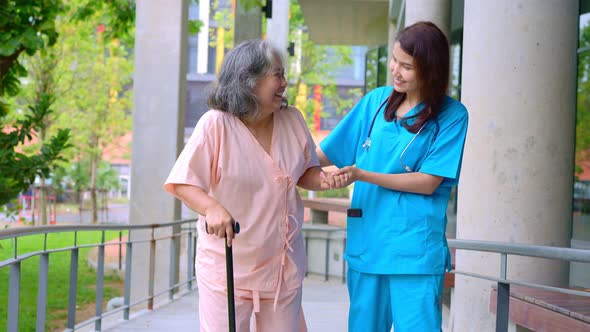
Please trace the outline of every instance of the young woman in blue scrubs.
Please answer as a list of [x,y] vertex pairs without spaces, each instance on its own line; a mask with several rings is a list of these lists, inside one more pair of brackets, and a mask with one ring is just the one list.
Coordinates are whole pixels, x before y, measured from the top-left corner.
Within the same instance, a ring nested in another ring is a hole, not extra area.
[[390,68],[394,81],[393,87],[384,87],[373,90],[362,99],[318,147],[318,153],[322,166],[335,165],[340,168],[334,175],[343,175],[348,179],[343,185],[355,184],[347,225],[348,232],[345,258],[348,263],[348,288],[350,297],[349,332],[389,332],[393,323],[395,332],[420,332],[441,331],[441,297],[445,270],[450,269],[450,255],[445,235],[447,222],[446,211],[452,187],[458,183],[469,115],[464,105],[446,95],[449,79],[449,44],[442,31],[430,22],[420,22],[401,30],[393,47]]

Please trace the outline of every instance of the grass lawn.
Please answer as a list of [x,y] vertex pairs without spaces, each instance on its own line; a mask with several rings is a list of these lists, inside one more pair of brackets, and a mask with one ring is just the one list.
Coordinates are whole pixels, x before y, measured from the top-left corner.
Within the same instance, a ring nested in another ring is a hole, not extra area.
[[[69,284],[70,252],[51,253],[49,257],[49,268],[46,331],[63,331],[66,326]],[[21,263],[21,274],[19,316],[19,331],[34,331],[36,323],[35,319],[36,315],[39,264],[39,257],[35,256],[26,260]],[[95,295],[96,271],[86,263],[87,253],[91,248],[79,249],[77,303],[76,323],[95,316]],[[0,331],[6,331],[8,304],[9,266],[0,269]],[[113,297],[122,296],[123,292],[123,281],[119,276],[109,275],[104,278],[104,296],[103,311],[106,306],[106,302]],[[43,250],[43,235],[24,236],[18,239],[18,254]],[[47,249],[54,249],[72,246],[74,242],[74,233],[49,233],[47,237]],[[78,232],[77,244],[85,244],[100,243],[101,237],[101,232]],[[14,255],[14,246],[11,240],[0,240],[0,261],[8,259]],[[105,241],[118,238],[118,231],[105,232]]]

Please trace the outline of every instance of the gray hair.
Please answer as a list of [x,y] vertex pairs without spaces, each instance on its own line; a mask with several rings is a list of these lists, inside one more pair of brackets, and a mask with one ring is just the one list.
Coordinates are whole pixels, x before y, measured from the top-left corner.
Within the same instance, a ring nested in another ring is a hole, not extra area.
[[[212,109],[216,109],[230,113],[240,118],[254,118],[259,114],[261,105],[259,100],[254,91],[258,81],[268,75],[272,74],[276,61],[284,63],[283,57],[280,51],[264,40],[255,39],[242,42],[227,53],[222,63],[220,72],[217,79],[213,84],[212,90],[208,97],[208,106]],[[281,109],[286,108],[287,105],[285,97]]]

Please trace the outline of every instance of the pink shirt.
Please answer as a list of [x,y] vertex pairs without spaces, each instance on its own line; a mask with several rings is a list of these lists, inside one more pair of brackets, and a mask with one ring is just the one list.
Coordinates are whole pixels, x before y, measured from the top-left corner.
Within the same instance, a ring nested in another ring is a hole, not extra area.
[[[297,108],[275,111],[270,156],[266,152],[242,122],[231,114],[211,109],[201,117],[193,133],[172,169],[164,187],[169,192],[175,195],[175,184],[188,184],[200,187],[221,203],[241,226],[241,231],[233,241],[235,288],[262,291],[272,291],[280,289],[282,282],[289,289],[300,288],[306,268],[306,258],[301,230],[303,222],[303,205],[295,185],[308,168],[319,165],[314,143],[303,118]],[[226,280],[224,239],[205,233],[204,222],[199,222],[198,232],[199,238],[197,249],[197,275],[202,281],[224,287]]]

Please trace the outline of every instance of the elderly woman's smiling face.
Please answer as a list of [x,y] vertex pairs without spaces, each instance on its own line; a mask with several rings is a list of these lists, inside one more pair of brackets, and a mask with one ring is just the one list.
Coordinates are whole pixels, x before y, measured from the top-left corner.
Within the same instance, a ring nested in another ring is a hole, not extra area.
[[275,61],[275,65],[271,73],[265,77],[259,80],[254,90],[255,93],[259,99],[261,106],[262,115],[268,115],[275,111],[280,109],[283,101],[283,95],[287,86],[284,69],[280,61]]

